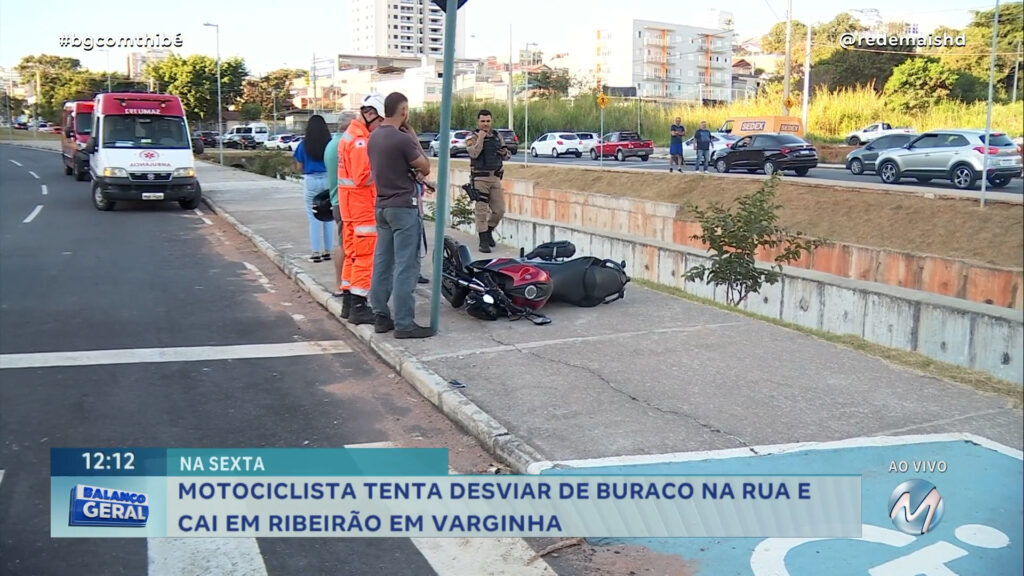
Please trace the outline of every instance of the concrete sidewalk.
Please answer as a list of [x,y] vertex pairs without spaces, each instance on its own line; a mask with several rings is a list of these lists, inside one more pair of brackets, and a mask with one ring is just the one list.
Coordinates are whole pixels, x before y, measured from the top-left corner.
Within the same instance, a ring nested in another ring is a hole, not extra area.
[[[741,448],[770,444],[840,440],[854,437],[952,432],[972,433],[1018,449],[1024,445],[1022,414],[1004,399],[887,364],[875,358],[751,318],[631,285],[624,300],[590,310],[553,304],[544,309],[554,323],[538,327],[526,321],[481,322],[442,302],[440,334],[426,340],[395,340],[392,334],[375,335],[371,327],[342,324],[362,338],[426,397],[520,473],[552,461]],[[307,228],[300,185],[202,162],[197,169],[209,205],[237,227],[330,311],[338,315],[341,301],[329,295],[334,286],[333,263],[309,264]],[[429,285],[419,287],[417,317],[421,324],[429,321]],[[456,231],[448,231],[477,254],[475,239]],[[499,246],[494,255],[516,255],[519,247]],[[430,260],[423,261],[424,274],[430,276]],[[466,386],[459,389],[448,384],[454,380]]]

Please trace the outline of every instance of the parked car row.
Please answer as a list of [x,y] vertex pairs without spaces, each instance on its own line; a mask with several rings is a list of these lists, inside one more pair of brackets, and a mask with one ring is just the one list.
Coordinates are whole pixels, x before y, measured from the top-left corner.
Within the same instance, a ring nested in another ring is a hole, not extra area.
[[[1021,147],[1004,133],[992,132],[987,142],[984,130],[959,130],[949,129],[907,134],[891,134],[879,137],[865,146],[849,153],[846,159],[846,168],[854,174],[875,172],[884,184],[895,184],[906,178],[913,178],[924,184],[935,179],[948,180],[959,189],[972,189],[985,173],[988,185],[995,188],[1005,187],[1016,177],[1022,177],[1022,164]],[[984,165],[987,151],[988,165]]]

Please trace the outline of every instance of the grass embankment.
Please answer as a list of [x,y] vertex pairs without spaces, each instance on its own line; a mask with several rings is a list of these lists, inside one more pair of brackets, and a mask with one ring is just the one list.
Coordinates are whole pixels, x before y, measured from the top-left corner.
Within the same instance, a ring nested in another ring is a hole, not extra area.
[[[950,100],[919,114],[907,114],[890,111],[883,99],[867,88],[816,92],[811,100],[808,113],[808,138],[816,144],[841,143],[848,133],[875,122],[884,121],[896,126],[909,126],[921,131],[942,128],[985,128],[986,102],[967,104]],[[752,116],[781,115],[781,98],[774,93],[718,106],[700,106],[678,103],[643,103],[639,111],[635,99],[613,98],[605,110],[605,132],[637,129],[639,123],[642,137],[654,140],[657,146],[667,146],[669,142],[668,128],[678,115],[691,135],[703,119],[713,131],[729,118]],[[560,130],[600,131],[600,111],[593,96],[581,96],[573,100],[532,100],[529,105],[529,132],[531,140],[544,132]],[[507,126],[508,108],[505,102],[477,102],[455,98],[452,107],[451,124],[453,128],[475,128],[477,111],[482,108],[490,109],[497,127]],[[992,130],[1006,132],[1015,137],[1024,132],[1024,108],[1018,104],[994,104],[992,115]],[[414,111],[412,118],[417,130],[436,131],[440,123],[440,105],[433,104]],[[525,104],[518,102],[514,110],[516,131],[522,141],[524,137]],[[804,111],[798,106],[789,112],[793,117],[801,117]],[[800,93],[794,93],[794,100],[801,102]]]

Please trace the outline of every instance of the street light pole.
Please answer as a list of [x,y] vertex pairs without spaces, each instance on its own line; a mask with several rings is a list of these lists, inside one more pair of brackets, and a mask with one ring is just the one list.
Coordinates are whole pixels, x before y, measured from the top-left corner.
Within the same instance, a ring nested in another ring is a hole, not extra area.
[[1018,48],[1017,53],[1015,59],[1015,66],[1014,71],[1013,82],[1012,95],[1011,102],[1015,103],[1016,99],[1017,92],[1018,74],[1019,65],[1021,60],[1022,42],[1018,40]]
[[[511,108],[515,105],[515,99],[512,95],[512,25],[509,23],[509,130],[516,130],[512,123],[515,118]],[[1017,76],[1015,72],[1014,77],[1014,93],[1017,94]]]
[[216,31],[217,77],[217,98],[218,136],[219,162],[223,166],[223,132],[222,111],[221,88],[221,60],[219,50],[219,24],[204,23],[204,26],[214,27]]
[[992,50],[990,58],[990,73],[988,91],[987,111],[984,143],[983,164],[981,179],[980,207],[984,208],[985,204],[986,186],[988,178],[989,151],[991,147],[991,123],[996,55],[997,49],[999,18],[999,10],[1000,12],[999,0],[996,0],[995,11],[995,16],[993,22],[992,45]]
[[524,143],[527,147],[524,157],[524,164],[528,165],[528,161],[530,154],[529,148],[530,144],[528,132],[529,128],[529,118],[528,114],[529,108],[529,67],[533,62],[533,56],[530,52],[531,45],[535,47],[539,44],[533,43],[526,43],[526,50],[530,59],[530,64],[524,68],[524,82],[525,102],[524,125]]
[[106,54],[106,65],[107,85],[108,93],[112,92],[111,83],[110,62],[109,58],[110,50],[108,49],[102,49]]
[[791,70],[791,53],[790,55],[791,46],[792,11],[792,0],[788,0],[785,51],[784,83],[783,90],[783,116],[789,116],[789,105],[788,107],[790,92]]

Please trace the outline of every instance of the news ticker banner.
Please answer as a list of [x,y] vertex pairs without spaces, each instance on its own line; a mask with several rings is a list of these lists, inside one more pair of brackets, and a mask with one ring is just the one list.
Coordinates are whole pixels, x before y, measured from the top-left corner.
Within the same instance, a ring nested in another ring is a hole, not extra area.
[[267,537],[731,537],[861,538],[861,477],[857,475],[522,475],[448,475],[448,449],[359,448],[341,449],[292,449],[52,448],[51,453],[51,536],[56,538]]

